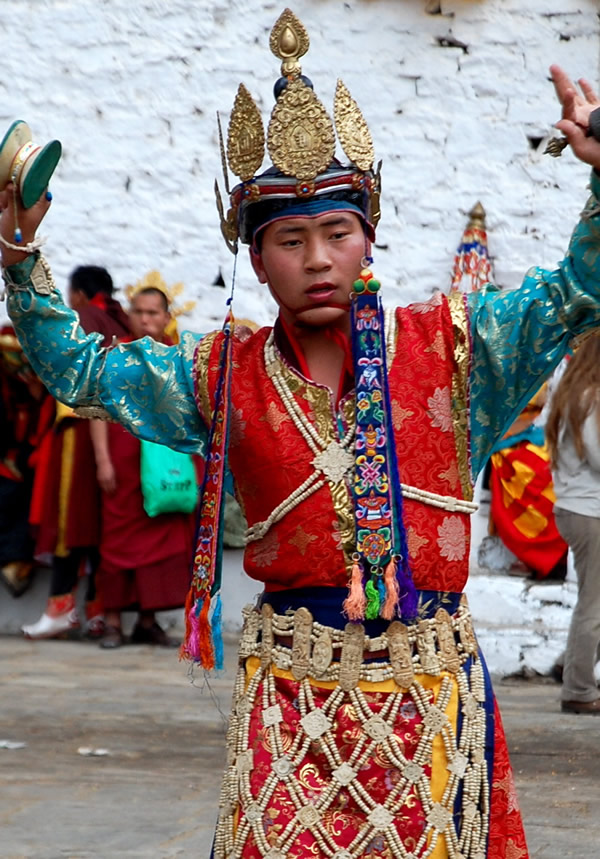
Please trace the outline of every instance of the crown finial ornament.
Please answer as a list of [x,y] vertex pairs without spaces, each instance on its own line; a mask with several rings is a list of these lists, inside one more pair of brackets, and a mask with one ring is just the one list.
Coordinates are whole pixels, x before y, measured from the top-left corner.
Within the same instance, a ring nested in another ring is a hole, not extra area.
[[308,50],[310,42],[306,29],[297,17],[290,9],[286,8],[273,27],[270,37],[270,49],[275,56],[282,60],[281,73],[284,77],[298,77],[301,73],[299,60]]
[[469,220],[467,229],[476,229],[485,230],[486,212],[482,204],[478,201],[469,212]]

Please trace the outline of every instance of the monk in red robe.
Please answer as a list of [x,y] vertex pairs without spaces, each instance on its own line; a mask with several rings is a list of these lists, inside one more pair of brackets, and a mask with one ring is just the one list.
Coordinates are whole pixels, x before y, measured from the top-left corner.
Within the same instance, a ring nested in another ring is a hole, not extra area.
[[[169,513],[151,517],[145,512],[140,473],[141,442],[120,425],[95,423],[92,434],[98,468],[98,478],[102,491],[102,516],[101,557],[98,575],[98,587],[105,611],[105,631],[100,647],[111,648],[120,646],[124,640],[121,623],[121,611],[128,609],[139,609],[139,616],[131,637],[132,643],[151,643],[167,646],[172,642],[156,621],[155,611],[183,607],[189,584],[189,564],[193,546],[193,516],[181,513]],[[132,331],[135,337],[147,336],[157,341],[172,345],[164,330],[171,321],[167,296],[156,287],[146,287],[133,296],[130,314]]]
[[[63,635],[80,626],[75,594],[80,569],[87,566],[88,574],[86,600],[87,629],[93,637],[102,633],[102,609],[96,595],[94,577],[98,562],[98,548],[100,532],[100,502],[93,448],[90,437],[89,413],[80,413],[50,398],[43,406],[39,432],[40,444],[37,460],[30,520],[36,532],[35,556],[52,564],[49,598],[44,612],[35,623],[23,625],[22,630],[27,638],[51,638]],[[112,296],[114,287],[111,276],[106,269],[96,266],[79,266],[70,275],[68,294],[69,304],[77,312],[81,326],[86,333],[100,333],[103,337],[103,345],[108,347],[114,337],[125,337],[129,331],[129,320],[121,305]]]

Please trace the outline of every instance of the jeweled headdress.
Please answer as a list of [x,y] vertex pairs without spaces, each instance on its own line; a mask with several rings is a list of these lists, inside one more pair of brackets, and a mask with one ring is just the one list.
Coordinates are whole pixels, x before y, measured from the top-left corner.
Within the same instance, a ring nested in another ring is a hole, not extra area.
[[[266,136],[267,149],[273,166],[257,176],[265,158],[265,132],[259,109],[244,85],[239,86],[229,124],[226,148],[219,123],[219,132],[225,187],[230,197],[230,207],[226,215],[217,181],[215,189],[223,236],[230,250],[236,254],[239,240],[250,245],[256,226],[265,210],[280,207],[284,210],[292,202],[312,201],[329,198],[347,200],[362,212],[366,221],[374,228],[379,220],[380,166],[373,173],[374,153],[372,137],[360,109],[341,80],[337,82],[334,105],[335,131],[350,165],[343,166],[335,160],[336,137],[333,123],[314,91],[310,80],[303,75],[299,60],[309,49],[309,38],[304,26],[290,10],[286,9],[275,24],[270,37],[270,50],[282,61],[281,74],[274,87],[276,103],[271,115]],[[242,182],[230,190],[228,168],[239,177]]]

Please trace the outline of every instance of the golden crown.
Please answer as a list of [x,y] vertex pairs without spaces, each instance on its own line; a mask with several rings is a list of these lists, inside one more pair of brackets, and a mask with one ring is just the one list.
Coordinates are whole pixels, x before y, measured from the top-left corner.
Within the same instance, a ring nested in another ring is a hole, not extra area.
[[[310,42],[305,27],[290,9],[285,9],[275,24],[270,36],[270,49],[281,61],[281,77],[275,86],[276,102],[270,117],[266,138],[268,152],[273,165],[283,176],[283,184],[295,179],[295,186],[289,187],[290,195],[304,198],[345,187],[341,176],[351,177],[353,187],[367,192],[370,198],[369,217],[374,227],[379,219],[380,166],[373,175],[374,149],[369,128],[358,106],[341,80],[337,81],[334,105],[335,130],[343,151],[351,163],[351,168],[341,168],[334,180],[323,175],[334,159],[336,147],[334,125],[325,108],[314,92],[310,81],[303,76],[299,60],[308,50]],[[231,199],[231,206],[226,217],[217,181],[215,190],[223,235],[230,249],[236,253],[239,234],[239,212],[241,206],[257,202],[270,194],[282,198],[282,178],[274,179],[273,175],[257,177],[265,156],[265,133],[260,111],[246,87],[240,83],[229,122],[226,148],[219,120],[219,136],[225,187]],[[242,184],[230,191],[227,167],[240,179]]]

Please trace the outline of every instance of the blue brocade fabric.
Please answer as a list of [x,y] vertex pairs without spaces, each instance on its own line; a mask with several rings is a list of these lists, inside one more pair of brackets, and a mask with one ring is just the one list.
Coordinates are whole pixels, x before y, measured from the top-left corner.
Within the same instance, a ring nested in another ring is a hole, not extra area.
[[500,291],[492,285],[467,296],[472,338],[472,362],[470,375],[472,472],[475,476],[485,463],[494,443],[502,437],[516,417],[553,371],[566,353],[573,338],[588,329],[600,325],[600,176],[592,171],[590,188],[592,192],[573,235],[565,258],[553,272],[534,267],[528,271],[519,290]]

